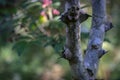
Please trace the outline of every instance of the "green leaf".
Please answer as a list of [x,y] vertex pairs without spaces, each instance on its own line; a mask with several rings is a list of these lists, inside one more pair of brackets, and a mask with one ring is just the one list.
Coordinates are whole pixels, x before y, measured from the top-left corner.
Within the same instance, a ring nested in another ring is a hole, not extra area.
[[54,8],[58,8],[60,6],[60,2],[55,2],[57,3],[53,3],[52,5]]
[[19,57],[22,53],[24,53],[28,45],[28,42],[26,41],[21,41],[17,42],[13,47],[13,51],[14,50],[18,53]]
[[24,4],[27,6],[24,8],[29,9],[36,6],[40,7],[41,5],[41,3],[39,2],[31,2],[33,3]]

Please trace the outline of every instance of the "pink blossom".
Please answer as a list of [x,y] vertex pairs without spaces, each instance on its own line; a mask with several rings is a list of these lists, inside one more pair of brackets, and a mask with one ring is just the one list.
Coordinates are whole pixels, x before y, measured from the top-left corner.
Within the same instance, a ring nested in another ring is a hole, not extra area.
[[55,15],[59,15],[60,13],[57,9],[53,9],[53,14]]
[[42,7],[45,8],[50,5],[52,4],[52,0],[43,0],[43,4]]
[[45,11],[43,11],[39,14],[42,16],[46,16],[46,15]]

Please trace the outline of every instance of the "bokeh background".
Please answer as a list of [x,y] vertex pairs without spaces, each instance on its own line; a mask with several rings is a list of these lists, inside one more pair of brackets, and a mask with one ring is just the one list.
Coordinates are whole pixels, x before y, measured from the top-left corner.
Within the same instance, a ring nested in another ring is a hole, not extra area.
[[[72,80],[72,78],[70,68],[68,63],[69,62],[62,58],[60,58],[64,45],[65,41],[65,29],[66,25],[62,23],[59,19],[60,18],[60,14],[64,11],[64,1],[66,0],[0,0],[0,80]],[[109,51],[108,52],[108,53],[103,56],[100,61],[99,68],[99,69],[97,77],[98,79],[111,80],[120,80],[120,26],[120,0],[107,0],[107,11],[108,19],[112,21],[114,28],[106,33],[105,39],[103,44],[103,48]],[[91,25],[91,18],[89,18],[89,19],[81,24],[81,38],[82,44],[81,42],[83,53],[86,48],[89,36],[89,32]],[[89,14],[92,14],[91,5],[89,1],[87,0],[81,0],[81,9],[82,9]]]

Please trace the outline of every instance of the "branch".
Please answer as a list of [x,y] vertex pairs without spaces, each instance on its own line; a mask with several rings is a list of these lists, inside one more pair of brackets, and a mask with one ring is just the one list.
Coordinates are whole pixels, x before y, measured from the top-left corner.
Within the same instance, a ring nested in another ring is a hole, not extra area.
[[106,0],[92,0],[92,9],[93,11],[92,18],[93,16],[92,21],[92,25],[90,33],[90,36],[87,49],[85,55],[84,60],[84,64],[87,71],[92,80],[94,80],[95,79],[98,68],[99,60],[106,52],[106,51],[102,49],[102,44],[104,39],[105,33],[105,32],[109,30],[113,27],[111,23],[109,22],[107,22],[106,17]]
[[[88,80],[87,73],[84,67],[83,62],[82,53],[80,45],[80,22],[79,18],[83,19],[81,18],[84,16],[85,16],[87,15],[80,12],[80,4],[79,0],[66,0],[65,8],[65,12],[61,15],[61,18],[60,18],[62,22],[63,22],[67,25],[66,30],[66,42],[63,53],[63,58],[64,58],[69,61],[70,66],[72,71],[73,77],[74,80]],[[84,18],[86,19],[82,20],[82,22],[86,20],[88,18]],[[80,15],[84,15],[82,16]]]

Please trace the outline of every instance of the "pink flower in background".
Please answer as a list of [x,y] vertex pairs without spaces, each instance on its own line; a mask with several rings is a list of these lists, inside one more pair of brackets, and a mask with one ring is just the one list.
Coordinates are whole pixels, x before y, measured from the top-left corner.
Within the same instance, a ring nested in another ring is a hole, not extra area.
[[[57,9],[55,9],[52,6],[50,6],[52,4],[52,0],[42,0],[43,1],[42,8],[45,8],[46,9],[45,11],[43,11],[40,13],[42,16],[45,16],[48,15],[48,16],[51,16],[53,13],[54,15],[59,15],[61,13]],[[48,10],[46,11],[46,10]],[[52,13],[52,14],[51,13]]]
[[55,15],[59,15],[60,13],[57,9],[53,9],[53,14]]
[[46,15],[45,11],[43,11],[39,14],[42,16],[46,16]]
[[43,0],[43,4],[42,7],[45,8],[50,5],[52,4],[52,0]]

